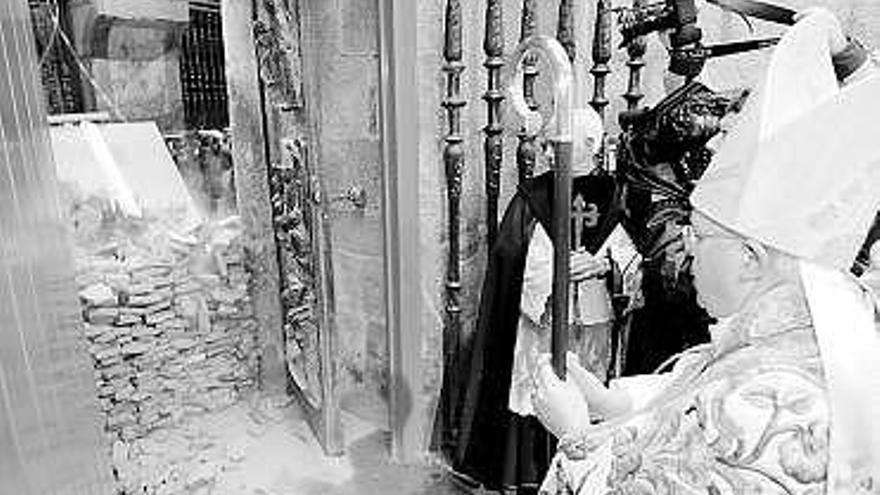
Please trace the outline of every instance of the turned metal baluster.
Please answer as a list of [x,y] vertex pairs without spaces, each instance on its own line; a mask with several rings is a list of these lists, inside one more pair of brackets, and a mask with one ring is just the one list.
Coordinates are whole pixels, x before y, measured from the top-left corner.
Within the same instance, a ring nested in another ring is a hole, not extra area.
[[[641,90],[641,72],[645,64],[643,58],[646,52],[647,43],[644,37],[636,37],[628,44],[627,49],[629,59],[627,63],[629,70],[629,75],[628,88],[624,98],[627,102],[627,106],[630,111],[637,109],[641,100],[644,96]],[[645,0],[633,0],[633,8],[642,8],[646,4]]]
[[502,161],[503,129],[500,116],[501,104],[504,99],[504,95],[500,88],[501,69],[504,65],[503,54],[503,45],[502,4],[501,0],[488,0],[486,11],[485,35],[483,48],[487,58],[484,63],[488,73],[488,81],[487,90],[483,97],[487,104],[487,124],[484,128],[485,137],[484,144],[485,166],[485,185],[487,200],[487,218],[488,246],[492,247],[497,236],[498,220],[498,206],[500,187],[500,173]]
[[[532,176],[535,168],[540,148],[536,140],[537,132],[523,127],[518,135],[519,141],[516,154],[518,174],[518,179],[520,183]],[[539,106],[534,94],[535,79],[538,75],[537,58],[534,54],[527,54],[523,63],[523,91],[525,100],[530,110],[536,111]],[[536,0],[523,0],[520,42],[535,34],[537,21],[537,9]]]
[[[455,381],[458,358],[460,354],[461,316],[460,294],[461,290],[460,275],[460,203],[462,184],[462,172],[465,155],[461,130],[461,111],[467,101],[461,97],[461,74],[465,67],[462,61],[462,16],[460,0],[448,0],[446,8],[444,54],[445,63],[443,69],[446,74],[446,93],[442,105],[446,110],[448,122],[448,133],[446,137],[443,157],[447,184],[449,246],[446,279],[446,335],[445,340],[448,351],[444,353],[451,361],[449,379]],[[455,403],[445,402],[447,423],[446,434],[454,438],[454,417]],[[452,390],[457,390],[457,383],[451,383]]]
[[[605,123],[605,109],[609,103],[606,94],[606,79],[610,71],[608,64],[611,59],[611,38],[612,34],[610,0],[597,0],[596,15],[596,20],[592,52],[593,66],[590,72],[594,77],[594,93],[590,104]],[[597,166],[602,167],[606,166],[604,158],[604,143],[603,150],[597,158]]]

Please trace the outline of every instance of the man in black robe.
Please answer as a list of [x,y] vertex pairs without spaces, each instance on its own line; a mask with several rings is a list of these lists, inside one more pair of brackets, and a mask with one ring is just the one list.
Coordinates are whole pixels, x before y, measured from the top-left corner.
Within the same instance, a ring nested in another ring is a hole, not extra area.
[[[521,315],[524,273],[531,243],[538,227],[548,234],[554,231],[552,214],[554,173],[547,172],[522,183],[507,208],[499,229],[496,242],[491,248],[481,296],[477,326],[470,344],[469,360],[465,359],[459,380],[464,388],[458,392],[457,437],[453,451],[449,453],[455,472],[473,484],[508,493],[535,493],[549,466],[554,450],[552,438],[534,416],[517,414],[509,408],[514,357]],[[601,171],[586,173],[575,170],[571,197],[586,200],[592,215],[591,221],[571,231],[581,233],[581,239],[572,239],[573,244],[595,254],[618,222],[612,213],[616,190],[614,177]],[[592,160],[584,148],[594,149],[590,141],[575,147],[575,161]],[[573,270],[588,270],[583,262],[572,262]]]
[[[554,451],[550,436],[533,416],[521,416],[508,409],[508,399],[520,311],[523,276],[529,245],[534,230],[539,223],[548,232],[552,232],[553,172],[548,172],[523,183],[507,208],[498,233],[498,238],[491,252],[481,298],[477,327],[472,340],[470,365],[462,382],[466,384],[461,411],[460,434],[452,463],[456,471],[470,477],[490,489],[520,489],[522,493],[528,493],[530,488],[536,490],[548,467]],[[605,173],[574,178],[572,196],[581,195],[599,207],[599,221],[594,229],[584,229],[585,247],[595,252],[616,224],[610,212],[615,189],[613,177]]]

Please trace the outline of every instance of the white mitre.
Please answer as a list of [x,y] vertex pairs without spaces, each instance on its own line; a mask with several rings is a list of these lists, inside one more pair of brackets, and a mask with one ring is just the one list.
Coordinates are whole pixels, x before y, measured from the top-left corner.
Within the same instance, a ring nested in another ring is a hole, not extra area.
[[801,275],[823,362],[831,415],[828,479],[828,493],[858,493],[859,485],[880,483],[880,424],[873,419],[880,409],[880,337],[874,324],[875,302],[848,272],[880,206],[880,78],[876,72],[841,89],[833,70],[827,33],[830,13],[826,12],[807,16],[788,31],[774,51],[766,75],[692,194],[694,208],[733,230],[801,259]]
[[603,123],[597,112],[590,107],[576,109],[572,111],[572,135],[573,141],[572,164],[572,174],[589,172],[593,168],[594,162],[593,157],[600,150],[604,133]]
[[822,15],[812,15],[803,20],[790,30],[775,49],[766,76],[746,105],[738,125],[732,130],[693,192],[691,200],[696,209],[738,232],[798,257],[846,270],[851,266],[880,205],[880,143],[878,139],[878,116],[880,112],[880,77],[873,75],[841,89],[835,77]]
[[[584,175],[590,172],[594,167],[594,157],[600,150],[603,143],[604,132],[604,126],[601,118],[595,110],[590,107],[582,107],[571,110],[572,148],[572,156],[571,171],[573,175]],[[526,125],[526,132],[537,132],[542,129],[545,131],[554,127],[553,119],[546,126],[537,113],[527,114]],[[552,164],[552,153],[548,153],[545,157]]]

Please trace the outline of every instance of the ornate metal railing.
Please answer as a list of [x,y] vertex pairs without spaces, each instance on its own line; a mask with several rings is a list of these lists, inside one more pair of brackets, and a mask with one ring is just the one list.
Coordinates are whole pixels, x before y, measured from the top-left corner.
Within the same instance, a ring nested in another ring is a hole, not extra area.
[[483,47],[486,57],[484,64],[487,70],[488,84],[483,98],[487,104],[487,123],[484,128],[485,186],[487,201],[486,215],[487,219],[487,240],[490,247],[497,237],[498,216],[498,203],[500,191],[500,174],[502,163],[503,141],[501,119],[501,105],[505,97],[500,88],[501,70],[504,64],[503,51],[502,0],[488,0],[485,19],[485,34]]
[[[461,261],[461,211],[462,175],[466,163],[484,161],[486,243],[491,247],[497,236],[504,142],[502,115],[508,103],[502,90],[500,78],[505,61],[503,11],[503,0],[485,0],[485,21],[482,34],[486,77],[486,88],[482,96],[486,103],[487,118],[483,127],[483,143],[482,156],[469,157],[463,138],[470,133],[462,127],[462,112],[468,99],[462,92],[463,52],[462,6],[460,0],[446,0],[445,31],[442,69],[445,74],[445,92],[442,104],[446,118],[443,158],[445,167],[448,214],[448,248],[445,281],[445,342],[446,368],[458,369],[463,350],[463,341]],[[610,0],[558,0],[555,35],[571,63],[586,55],[592,60],[577,62],[591,67],[592,89],[589,103],[608,124],[607,108],[611,102],[607,93],[607,81],[611,72],[613,16],[612,4]],[[523,125],[516,134],[515,160],[518,180],[522,182],[534,174],[543,147],[536,128]],[[637,107],[642,99],[641,74],[644,64],[645,42],[639,37],[627,46],[629,57],[629,78],[626,93],[620,92],[630,109]],[[539,64],[532,53],[522,61],[522,91],[526,107],[533,112],[539,110],[536,81],[539,76]],[[591,48],[577,46],[575,13],[583,9],[582,1],[589,1],[595,8],[594,37]],[[537,0],[522,0],[519,26],[520,42],[538,34],[538,12],[546,12],[546,6]],[[454,429],[454,397],[446,397],[440,408],[445,432]],[[447,372],[444,379],[450,388],[457,389],[455,372]],[[608,145],[598,158],[600,163],[610,161],[606,156],[613,146]],[[634,0],[636,5],[643,5],[645,0]]]
[[185,120],[188,129],[225,129],[229,124],[227,87],[226,89],[224,50],[219,2],[202,1],[190,2],[190,21],[183,33],[181,41],[180,77]]
[[[516,156],[519,183],[532,176],[536,165],[540,147],[536,139],[537,135],[536,130],[530,130],[524,126],[519,133],[519,138]],[[530,110],[537,111],[539,107],[535,93],[535,81],[539,73],[536,57],[530,54],[523,62],[523,85],[524,97]],[[536,33],[538,11],[537,6],[537,0],[524,0],[522,7],[520,43]]]
[[[452,360],[447,367],[447,382],[454,383],[460,347],[461,324],[460,235],[460,208],[463,170],[464,164],[464,149],[461,125],[461,112],[467,102],[461,97],[461,74],[465,67],[462,61],[462,14],[460,0],[449,0],[446,7],[446,16],[444,50],[444,70],[446,74],[446,93],[442,103],[447,113],[448,125],[448,132],[445,138],[444,159],[447,188],[449,245],[445,289],[446,328],[444,334],[444,353]],[[445,401],[443,405],[444,409],[443,417],[450,417],[455,406],[454,401]],[[454,435],[454,429],[451,424],[445,430],[446,442]],[[457,383],[450,386],[457,388]]]

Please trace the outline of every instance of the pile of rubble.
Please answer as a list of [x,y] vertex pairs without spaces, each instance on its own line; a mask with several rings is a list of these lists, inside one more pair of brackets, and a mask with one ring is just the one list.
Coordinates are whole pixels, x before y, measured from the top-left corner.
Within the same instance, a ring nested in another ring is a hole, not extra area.
[[[131,442],[115,441],[112,453],[112,465],[117,478],[120,494],[173,495],[177,494],[198,495],[266,495],[270,492],[263,486],[249,486],[253,481],[247,472],[242,472],[248,462],[247,455],[270,429],[275,435],[291,433],[279,426],[285,418],[306,428],[304,423],[291,417],[290,398],[279,396],[263,396],[258,393],[253,393],[233,407],[218,413],[189,418],[170,428],[159,429]],[[302,438],[303,445],[309,440]]]
[[156,232],[143,232],[133,238],[92,249],[77,256],[77,280],[84,321],[83,331],[93,360],[100,407],[104,414],[106,431],[126,442],[142,437],[154,429],[172,424],[190,414],[216,410],[232,404],[254,385],[258,364],[256,321],[248,294],[249,274],[245,264],[243,247],[234,237],[213,245],[210,238],[168,242],[173,248],[161,253],[148,244],[157,242]]

